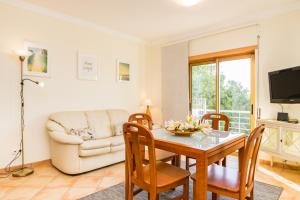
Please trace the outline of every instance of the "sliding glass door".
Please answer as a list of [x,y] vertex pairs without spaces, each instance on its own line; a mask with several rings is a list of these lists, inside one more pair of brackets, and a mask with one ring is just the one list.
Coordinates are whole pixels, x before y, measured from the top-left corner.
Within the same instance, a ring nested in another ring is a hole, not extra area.
[[191,67],[191,73],[192,83],[191,87],[192,99],[192,115],[201,118],[204,114],[208,113],[212,113],[216,112],[216,63],[202,63],[204,64],[195,65]]
[[192,115],[200,118],[207,113],[220,113],[225,114],[230,117],[230,128],[232,131],[249,133],[253,124],[254,89],[254,55],[244,55],[244,56],[224,58],[220,58],[209,62],[204,62],[197,64],[192,64],[190,67],[190,110]]

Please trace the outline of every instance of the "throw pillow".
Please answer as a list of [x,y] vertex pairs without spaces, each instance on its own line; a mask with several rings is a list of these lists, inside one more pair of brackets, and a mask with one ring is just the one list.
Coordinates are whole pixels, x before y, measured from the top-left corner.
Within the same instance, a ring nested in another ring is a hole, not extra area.
[[115,125],[114,128],[114,135],[119,136],[119,135],[123,135],[123,124],[117,124],[119,125]]
[[81,129],[70,129],[69,132],[70,135],[74,135],[78,136],[84,140],[86,141],[87,140],[91,140],[95,139],[95,132],[92,130],[88,128],[85,128]]

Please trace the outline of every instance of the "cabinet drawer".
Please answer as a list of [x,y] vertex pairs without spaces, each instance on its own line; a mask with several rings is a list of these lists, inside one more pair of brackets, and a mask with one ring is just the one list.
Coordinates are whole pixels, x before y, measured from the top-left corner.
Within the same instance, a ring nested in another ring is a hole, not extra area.
[[282,148],[281,146],[282,153],[283,153],[289,156],[296,157],[300,158],[300,131],[298,130],[292,129],[288,129],[284,128],[286,129],[282,129],[282,138],[281,142]]
[[263,151],[264,150],[275,152],[278,151],[279,146],[280,134],[280,130],[277,128],[270,127],[266,127],[263,136],[261,146]]

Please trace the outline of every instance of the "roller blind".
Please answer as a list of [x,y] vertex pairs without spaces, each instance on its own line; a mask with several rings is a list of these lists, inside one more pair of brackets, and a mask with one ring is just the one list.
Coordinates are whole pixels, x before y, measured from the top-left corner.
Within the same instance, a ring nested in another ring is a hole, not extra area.
[[258,44],[257,43],[257,36],[259,32],[259,27],[258,25],[254,25],[249,27],[230,31],[211,35],[192,40],[189,43],[189,56],[199,55],[209,53],[217,52],[226,50],[233,49],[250,46]]

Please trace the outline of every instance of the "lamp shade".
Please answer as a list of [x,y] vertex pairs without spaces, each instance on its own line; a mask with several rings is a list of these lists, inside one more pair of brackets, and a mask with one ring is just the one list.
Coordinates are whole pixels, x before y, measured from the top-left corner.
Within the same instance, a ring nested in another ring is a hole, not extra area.
[[15,53],[17,56],[20,56],[27,57],[31,55],[33,53],[24,49],[19,49],[21,50],[16,50]]
[[145,99],[144,104],[146,106],[152,106],[152,101],[149,99]]

